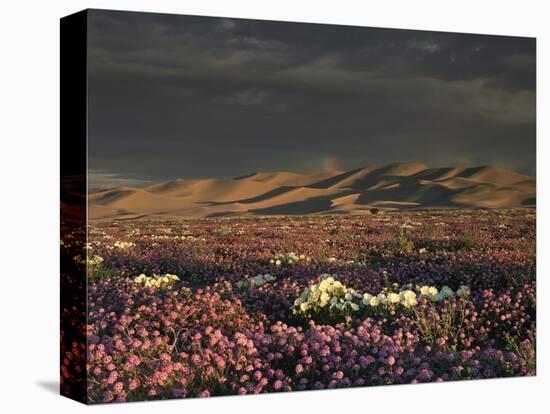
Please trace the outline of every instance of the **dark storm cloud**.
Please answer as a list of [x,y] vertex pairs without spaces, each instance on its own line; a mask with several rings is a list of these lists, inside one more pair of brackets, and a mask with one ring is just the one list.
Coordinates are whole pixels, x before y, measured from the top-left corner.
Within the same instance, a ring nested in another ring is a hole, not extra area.
[[337,159],[346,170],[368,164],[398,161],[423,162],[431,166],[497,164],[533,175],[535,170],[535,39],[521,38],[229,19],[118,12],[91,11],[89,21],[89,147],[90,167],[112,177],[128,179],[151,179],[241,176],[252,171],[287,170],[305,172],[322,170],[324,159]]

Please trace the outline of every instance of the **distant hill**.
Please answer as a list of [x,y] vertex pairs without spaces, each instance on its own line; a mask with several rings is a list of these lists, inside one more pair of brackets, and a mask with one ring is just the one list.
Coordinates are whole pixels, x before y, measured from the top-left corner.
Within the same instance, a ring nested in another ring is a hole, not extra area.
[[164,216],[203,217],[307,214],[367,214],[371,208],[388,209],[439,209],[535,207],[536,181],[534,177],[524,175],[496,166],[484,166],[472,168],[430,168],[418,163],[394,163],[392,164],[370,166],[346,172],[335,171],[308,175],[289,172],[261,172],[231,179],[172,180],[141,188],[121,187],[92,192],[89,196],[89,215],[91,219],[112,218],[133,218],[147,216],[159,217]]

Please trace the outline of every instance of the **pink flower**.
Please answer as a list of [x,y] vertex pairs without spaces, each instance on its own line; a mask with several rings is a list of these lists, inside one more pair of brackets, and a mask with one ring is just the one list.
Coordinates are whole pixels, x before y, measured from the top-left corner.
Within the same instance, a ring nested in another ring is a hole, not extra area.
[[198,397],[201,398],[210,397],[210,391],[208,390],[201,390],[203,391],[199,392]]
[[112,371],[107,379],[107,383],[110,384],[111,384],[115,383],[118,378],[118,373],[116,371]]
[[333,374],[333,378],[337,380],[340,380],[344,378],[344,373],[342,371],[338,371],[334,373]]
[[138,388],[139,384],[139,381],[135,379],[134,379],[129,382],[128,387],[129,390],[132,391]]

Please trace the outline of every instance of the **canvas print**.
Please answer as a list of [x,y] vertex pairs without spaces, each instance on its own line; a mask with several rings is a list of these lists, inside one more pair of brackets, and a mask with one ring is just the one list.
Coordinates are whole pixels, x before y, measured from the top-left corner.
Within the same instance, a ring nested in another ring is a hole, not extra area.
[[100,10],[88,10],[62,19],[62,218],[61,393],[88,404],[267,393],[528,376],[536,375],[536,43],[535,38]]

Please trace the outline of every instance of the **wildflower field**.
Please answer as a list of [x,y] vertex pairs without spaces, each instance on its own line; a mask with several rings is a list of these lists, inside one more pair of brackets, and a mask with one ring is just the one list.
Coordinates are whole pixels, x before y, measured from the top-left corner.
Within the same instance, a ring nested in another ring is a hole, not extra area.
[[[79,362],[85,361],[89,402],[96,403],[242,394],[535,375],[536,294],[535,210],[515,210],[388,213],[353,216],[304,216],[155,220],[99,221],[92,223],[84,246],[71,232],[62,239],[62,260],[88,272],[86,315],[77,319],[67,310],[66,326],[86,330],[87,347],[81,342],[63,340],[62,387],[70,387],[79,374]],[[67,273],[62,276],[76,287],[86,284]]]

